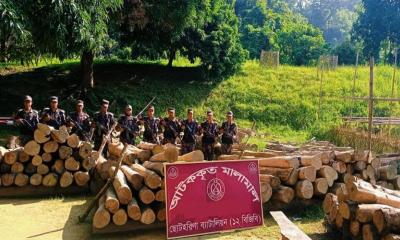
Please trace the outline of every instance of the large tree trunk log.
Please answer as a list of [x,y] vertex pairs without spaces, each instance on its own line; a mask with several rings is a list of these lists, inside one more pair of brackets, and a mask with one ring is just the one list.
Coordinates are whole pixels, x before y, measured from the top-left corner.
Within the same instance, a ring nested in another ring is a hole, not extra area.
[[385,180],[392,180],[396,178],[397,176],[397,168],[395,166],[391,165],[386,165],[388,166],[385,166],[378,168],[378,172],[380,177],[380,179]]
[[400,240],[400,235],[393,234],[389,234],[381,238],[381,240]]
[[53,172],[54,172],[60,175],[65,171],[64,162],[63,160],[59,159],[55,161],[51,168]]
[[30,156],[23,151],[20,151],[19,153],[18,160],[19,162],[24,163],[29,161],[30,160]]
[[[125,153],[125,158],[124,156],[123,162],[129,165],[130,164],[134,163],[134,161],[136,158],[143,162],[147,160],[149,160],[151,154],[151,150],[144,150],[131,145],[129,145]],[[109,153],[116,156],[120,157],[122,153],[124,146],[123,144],[119,142],[120,143],[110,143],[108,146]]]
[[312,166],[317,170],[318,170],[322,167],[321,154],[316,154],[318,155],[308,156],[303,156],[303,154],[300,158],[300,162],[301,166]]
[[298,180],[298,173],[299,173],[298,169],[293,169],[293,170],[290,175],[288,179],[285,181],[283,181],[284,184],[290,186],[295,186],[297,184]]
[[259,162],[259,166],[264,167],[268,167],[287,168],[298,168],[300,164],[299,165],[299,160],[297,157],[289,156],[281,156],[277,157],[268,158],[260,159]]
[[353,160],[356,161],[360,161],[367,162],[369,157],[369,151],[367,150],[358,150],[354,151],[354,153]]
[[50,162],[52,160],[52,156],[51,153],[44,153],[40,156],[42,157],[42,161],[45,162]]
[[291,174],[294,170],[293,168],[282,168],[264,167],[260,167],[260,173],[263,174],[267,174],[272,175],[278,177],[282,182],[286,181],[290,178]]
[[166,209],[164,204],[160,204],[155,207],[154,206],[154,210],[156,214],[156,216],[158,221],[162,222],[166,221]]
[[[117,174],[113,182],[113,185],[119,200],[121,204],[128,204],[132,199],[132,194],[131,190],[128,185],[125,176],[121,170],[118,170]],[[114,172],[116,168],[115,167],[111,167],[109,171]]]
[[83,158],[87,158],[91,156],[92,150],[92,145],[88,142],[82,142],[79,147],[79,156],[81,156]]
[[129,217],[134,220],[137,221],[141,219],[141,214],[142,216],[141,210],[136,199],[134,198],[133,197],[131,201],[127,206],[127,212]]
[[16,185],[20,187],[26,186],[29,182],[29,178],[28,175],[26,175],[22,173],[17,173],[19,174],[16,174],[14,182],[15,184]]
[[1,175],[1,182],[3,186],[8,187],[6,186],[11,186],[14,182],[16,174],[11,173],[8,173]]
[[178,161],[193,162],[200,162],[204,160],[204,155],[202,151],[200,150],[196,150],[189,153],[185,154],[181,156],[178,156]]
[[307,180],[311,182],[314,182],[316,178],[316,171],[315,167],[311,166],[306,166],[308,167],[302,167],[298,169],[298,178],[301,180]]
[[151,224],[155,222],[156,216],[154,212],[150,207],[144,206],[142,212],[141,219],[140,217],[140,222],[144,224]]
[[38,166],[42,164],[43,160],[41,156],[40,155],[36,155],[32,157],[31,163],[35,166],[37,167]]
[[400,176],[397,176],[396,178],[390,181],[393,185],[396,190],[400,190]]
[[273,190],[278,189],[281,184],[281,182],[279,178],[275,176],[267,174],[260,174],[260,182],[263,183],[263,182],[268,183],[271,187]]
[[96,165],[95,167],[97,172],[98,172],[102,179],[107,179],[110,175],[109,176],[110,170],[110,169],[114,164],[115,166],[114,162],[110,161],[109,161],[102,156],[103,155],[98,155]]
[[37,125],[37,129],[38,129],[43,132],[43,133],[45,136],[49,136],[50,135],[52,130],[54,130],[54,127],[50,126],[46,124],[38,123]]
[[354,165],[354,170],[358,171],[362,171],[366,169],[367,165],[368,164],[364,161],[357,161]]
[[379,239],[377,231],[375,227],[371,224],[364,224],[362,228],[362,234],[363,240],[377,240]]
[[145,161],[142,165],[146,168],[155,172],[161,176],[164,177],[164,164],[160,162],[155,162]]
[[24,173],[29,174],[27,175],[32,175],[37,172],[37,167],[32,164],[33,163],[28,163],[24,168]]
[[301,180],[303,181],[299,181],[296,185],[296,193],[297,197],[304,199],[311,199],[313,195],[314,189],[313,191],[313,186],[311,182],[307,180]]
[[60,182],[60,186],[65,188],[66,187],[70,186],[73,182],[74,179],[72,173],[67,171],[66,171],[61,175]]
[[267,183],[261,183],[261,195],[262,203],[266,203],[267,202],[271,199],[272,195],[272,187]]
[[332,167],[324,165],[324,166],[321,167],[321,169],[317,171],[317,175],[318,177],[322,177],[326,179],[328,183],[328,186],[331,187],[336,179],[338,179],[338,175],[337,173]]
[[379,204],[359,204],[357,207],[355,215],[355,217],[359,222],[363,223],[372,222],[374,212],[380,209],[392,208],[390,207],[385,205]]
[[40,130],[41,129],[36,129],[34,132],[34,139],[37,143],[42,144],[50,140],[50,136],[45,134],[46,133]]
[[82,186],[86,185],[89,181],[90,180],[90,176],[88,172],[87,172],[78,171],[74,173],[74,179],[76,183],[78,186]]
[[53,153],[57,152],[58,148],[58,143],[55,141],[50,141],[46,142],[43,146],[43,150],[48,153]]
[[347,168],[345,163],[340,161],[336,161],[332,163],[332,168],[337,171],[337,172],[342,174],[345,173],[346,173]]
[[160,153],[153,155],[150,159],[150,161],[154,161],[171,162],[175,162],[178,160],[179,152],[178,148],[175,146],[171,144],[172,145],[167,145],[164,151]]
[[351,216],[354,216],[357,208],[357,204],[353,202],[349,201],[342,201],[344,202],[339,202],[339,211],[340,213],[343,218],[349,220]]
[[33,174],[30,178],[29,180],[31,185],[36,186],[38,186],[42,184],[42,182],[43,176],[37,173],[35,174]]
[[145,184],[150,188],[152,189],[156,189],[161,186],[161,184],[162,180],[160,176],[154,172],[146,168],[139,164],[133,164],[129,166],[131,167],[130,168],[137,172],[141,175],[143,176]]
[[331,193],[327,193],[324,200],[322,205],[323,209],[323,211],[327,214],[331,213],[330,212],[333,208],[338,202],[337,196]]
[[78,171],[80,167],[80,162],[76,161],[74,157],[69,157],[65,162],[64,164],[65,168],[66,169],[70,171]]
[[142,187],[143,186],[142,181],[143,183],[143,177],[136,171],[129,167],[125,165],[121,166],[121,168],[122,171],[125,175],[127,180],[135,190],[139,191]]
[[83,88],[87,89],[92,88],[94,87],[93,68],[94,54],[93,52],[89,50],[84,50],[81,56],[81,62],[80,60],[82,75],[82,84]]
[[122,209],[119,209],[113,214],[112,219],[114,224],[118,226],[125,225],[128,219],[127,213],[126,213],[125,209],[121,208]]
[[314,194],[315,195],[325,195],[327,193],[328,189],[328,183],[326,179],[324,178],[317,178],[313,184]]
[[61,144],[64,144],[66,141],[69,135],[68,130],[66,127],[67,126],[62,126],[57,130],[53,130],[51,131],[51,135],[52,139]]
[[295,191],[292,188],[284,186],[280,186],[278,190],[273,194],[272,199],[277,200],[284,203],[290,203],[293,199],[295,195]]
[[145,204],[149,204],[153,202],[155,199],[155,194],[150,189],[145,186],[144,186],[140,189],[139,193],[139,197],[142,203],[143,202]]
[[342,162],[347,163],[348,163],[352,162],[354,153],[354,150],[351,150],[347,151],[339,152],[341,151],[335,151],[335,159]]
[[34,156],[39,154],[40,150],[40,145],[36,142],[33,140],[30,141],[24,145],[24,152],[31,156]]
[[382,232],[388,233],[392,232],[393,233],[400,233],[400,209],[391,208],[387,208],[385,209],[380,209],[376,210],[373,214],[373,222],[377,229],[379,233],[384,233]]
[[59,149],[59,155],[60,159],[66,159],[70,157],[71,156],[72,156],[73,151],[71,147],[65,146],[60,146]]
[[106,227],[110,222],[110,213],[106,210],[105,205],[105,196],[104,196],[99,199],[99,206],[94,215],[92,223],[95,228],[100,229]]
[[1,162],[3,158],[5,153],[9,151],[5,148],[1,146],[0,147],[0,162]]
[[37,166],[37,173],[42,174],[40,175],[45,175],[49,173],[49,168],[48,166],[44,164],[39,164],[41,165]]
[[163,189],[158,190],[155,194],[155,200],[161,202],[165,202],[165,190]]
[[78,148],[80,146],[81,142],[77,134],[74,133],[69,136],[68,135],[67,141],[67,145],[72,148]]
[[360,222],[356,220],[351,220],[350,223],[350,232],[353,237],[358,237],[360,234]]
[[14,162],[16,163],[12,164],[11,169],[11,173],[22,173],[24,169],[24,165],[23,164],[19,162]]
[[24,150],[22,148],[19,148],[11,150],[5,152],[3,161],[8,164],[11,165],[15,163],[18,159],[19,157],[19,153]]
[[58,179],[58,175],[54,173],[50,173],[48,174],[43,177],[42,184],[45,186],[49,187],[53,187],[57,185]]

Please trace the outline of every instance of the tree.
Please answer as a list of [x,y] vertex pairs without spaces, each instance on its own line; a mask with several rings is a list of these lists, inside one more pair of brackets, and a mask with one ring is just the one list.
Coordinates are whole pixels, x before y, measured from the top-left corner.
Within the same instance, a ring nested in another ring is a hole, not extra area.
[[45,0],[41,1],[19,0],[24,2],[25,12],[30,20],[30,30],[32,34],[35,45],[44,53],[48,53],[53,54],[61,59],[76,55],[77,54],[81,56],[82,83],[83,88],[94,88],[93,67],[94,55],[101,50],[102,46],[108,35],[108,29],[109,13],[118,9],[122,4],[122,0],[95,0],[91,1],[83,0],[68,1],[58,0]]

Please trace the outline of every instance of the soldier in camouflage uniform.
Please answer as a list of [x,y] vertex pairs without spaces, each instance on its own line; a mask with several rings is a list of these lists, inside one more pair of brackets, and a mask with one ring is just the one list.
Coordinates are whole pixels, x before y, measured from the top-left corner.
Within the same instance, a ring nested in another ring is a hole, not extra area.
[[201,124],[201,133],[203,134],[202,139],[202,149],[204,154],[205,160],[206,160],[210,161],[214,159],[214,147],[216,142],[216,138],[218,135],[218,127],[216,122],[214,121],[213,117],[213,113],[210,109],[207,112],[207,120]]
[[66,120],[65,111],[61,109],[58,108],[58,97],[54,96],[53,95],[50,99],[50,107],[48,108],[43,109],[41,113],[41,120],[40,122],[54,127],[56,129],[66,124]]
[[32,109],[32,97],[28,95],[24,97],[24,107],[23,109],[19,109],[15,116],[15,121],[20,130],[20,145],[25,145],[28,141],[33,139],[34,130],[35,130],[39,121],[38,111]]
[[[110,112],[108,112],[109,101],[103,99],[101,105],[100,111],[96,112],[94,115],[92,124],[92,128],[94,128],[94,132],[93,136],[94,140],[94,150],[99,150],[100,147],[103,139],[103,135],[106,135],[111,129],[114,123],[114,114]],[[106,156],[107,156],[108,149],[108,145],[106,144],[102,153]]]
[[76,104],[76,111],[71,113],[67,119],[67,123],[72,127],[71,133],[75,133],[79,136],[81,140],[88,141],[89,139],[89,134],[91,126],[90,118],[88,114],[87,113],[83,111],[84,107],[84,103],[82,100],[78,100]]
[[222,154],[231,154],[232,152],[232,146],[237,137],[237,126],[235,122],[233,122],[233,114],[230,110],[227,114],[227,121],[223,122],[223,123],[220,129],[220,133],[222,134],[221,141],[221,146]]
[[199,133],[199,126],[197,122],[193,117],[194,113],[192,109],[188,109],[187,112],[187,119],[182,121],[181,123],[181,127],[184,133],[182,140],[182,154],[185,154],[191,152],[195,150],[196,142],[196,137]]
[[135,145],[135,139],[139,134],[139,123],[137,118],[132,116],[132,106],[130,105],[126,105],[124,115],[121,116],[118,121],[118,126],[117,128],[121,130],[120,137],[120,141],[123,143],[127,143],[133,145]]
[[153,143],[159,144],[160,142],[159,143],[158,133],[161,132],[160,122],[159,118],[154,117],[154,113],[155,109],[152,105],[148,107],[147,112],[147,116],[143,117],[140,121],[141,124],[144,125],[143,141]]
[[163,144],[169,143],[174,144],[176,144],[176,138],[179,137],[181,130],[182,132],[181,126],[179,121],[175,116],[175,109],[173,108],[169,108],[168,111],[168,117],[165,118],[161,120],[161,124],[164,128],[163,135]]

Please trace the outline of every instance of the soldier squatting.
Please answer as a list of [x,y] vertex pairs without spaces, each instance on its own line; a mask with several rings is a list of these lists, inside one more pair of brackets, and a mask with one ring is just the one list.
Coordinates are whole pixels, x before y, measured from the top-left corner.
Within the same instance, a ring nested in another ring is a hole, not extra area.
[[[226,115],[226,120],[220,127],[214,119],[212,110],[207,110],[206,121],[199,123],[195,120],[193,109],[188,109],[186,119],[180,120],[176,117],[174,108],[168,108],[168,116],[164,118],[159,118],[155,116],[155,107],[151,104],[147,109],[147,114],[144,116],[140,115],[136,116],[132,116],[132,105],[127,105],[117,122],[116,131],[120,132],[120,141],[124,143],[135,145],[136,139],[143,132],[143,141],[158,144],[175,144],[180,138],[182,154],[190,152],[196,149],[198,139],[201,139],[200,145],[206,160],[211,160],[215,159],[214,152],[215,145],[220,137],[222,154],[231,154],[233,144],[236,140],[237,136],[237,126],[233,119],[233,114],[230,110]],[[24,144],[33,138],[33,133],[38,123],[45,123],[57,129],[63,125],[70,127],[72,133],[76,133],[81,139],[88,141],[93,140],[95,150],[99,149],[103,138],[111,129],[115,122],[114,114],[108,111],[109,101],[102,100],[99,111],[94,114],[92,118],[84,111],[84,101],[78,100],[76,104],[76,110],[68,115],[62,109],[58,108],[58,97],[54,96],[50,97],[50,106],[43,109],[40,113],[32,108],[32,97],[25,96],[23,109],[18,110],[15,116],[15,122],[19,127],[21,135],[21,144]],[[107,144],[103,153],[107,155]]]

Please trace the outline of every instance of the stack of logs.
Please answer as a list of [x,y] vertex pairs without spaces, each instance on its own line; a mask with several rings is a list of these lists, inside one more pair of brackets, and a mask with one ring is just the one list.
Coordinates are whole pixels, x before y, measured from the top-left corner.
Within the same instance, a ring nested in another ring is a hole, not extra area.
[[326,215],[326,220],[336,231],[342,233],[342,239],[359,239],[372,240],[376,239],[391,240],[396,240],[400,239],[400,192],[381,187],[382,186],[373,185],[356,177],[346,179],[345,188],[338,192],[337,195],[331,193],[327,194],[323,203],[323,209]]
[[[179,156],[179,149],[173,145],[158,145],[142,142],[136,147],[129,144],[121,167],[118,171],[112,185],[107,191],[104,197],[99,200],[99,206],[94,215],[93,220],[93,227],[99,229],[104,228],[112,223],[118,226],[124,225],[131,221],[136,221],[145,224],[151,224],[157,221],[162,223],[166,218],[164,180],[164,162],[186,162],[203,161],[204,157],[202,152],[198,150],[181,156]],[[121,156],[123,149],[123,143],[110,143],[108,147],[110,155],[107,160],[100,156],[96,166],[97,171],[104,180],[112,175],[116,168],[117,159]]]
[[34,132],[34,139],[26,143],[25,146],[13,149],[0,148],[0,165],[1,187],[17,186],[21,187],[29,185],[37,186],[41,185],[49,187],[54,187],[59,186],[64,188],[75,184],[79,186],[87,186],[90,179],[88,171],[95,165],[91,163],[92,148],[90,143],[81,141],[76,134],[69,134],[68,130],[64,125],[57,130],[50,126],[38,123],[38,127]]
[[238,159],[241,154],[241,159],[259,159],[261,185],[263,201],[265,203],[269,201],[274,205],[281,203],[284,204],[289,204],[294,200],[307,200],[313,198],[323,198],[327,192],[331,192],[336,193],[344,187],[344,181],[353,175],[370,182],[374,184],[378,184],[391,189],[400,189],[400,178],[397,174],[397,161],[400,157],[392,155],[373,156],[367,151],[361,151],[346,147],[337,147],[330,143],[325,141],[318,142],[314,141],[305,144],[301,147],[285,144],[269,143],[267,148],[263,152],[245,151],[242,153],[234,150],[233,155],[221,155],[218,160],[231,160]]

